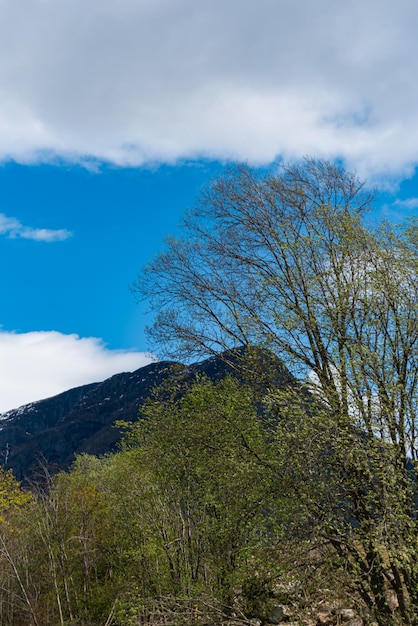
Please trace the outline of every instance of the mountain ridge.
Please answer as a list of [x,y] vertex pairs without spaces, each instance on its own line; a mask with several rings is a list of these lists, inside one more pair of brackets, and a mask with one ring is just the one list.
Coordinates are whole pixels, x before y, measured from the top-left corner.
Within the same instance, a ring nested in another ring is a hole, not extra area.
[[[69,468],[76,454],[86,453],[100,455],[116,450],[122,435],[121,429],[114,426],[115,421],[136,421],[141,404],[151,396],[153,389],[175,373],[181,372],[183,378],[188,385],[199,376],[203,375],[215,382],[225,377],[226,373],[237,373],[235,366],[244,354],[240,349],[188,365],[172,361],[157,361],[144,366],[133,372],[118,373],[101,382],[86,384],[66,391],[51,397],[24,405],[0,415],[0,464],[6,469],[11,469],[18,480],[25,481],[42,474],[42,466],[46,466],[51,473]],[[274,357],[275,378],[282,383],[287,383],[294,379],[282,363]],[[266,371],[271,367],[271,354],[267,359],[264,355],[261,359]]]
[[75,455],[84,452],[95,454],[103,454],[114,449],[120,437],[120,431],[112,426],[117,419],[129,421],[135,420],[141,403],[150,395],[152,388],[169,375],[175,364],[170,362],[162,361],[149,364],[133,372],[118,373],[102,381],[73,388],[51,397],[24,405],[0,415],[0,461],[6,469],[12,469],[16,477],[20,480],[33,476],[45,464],[52,471],[66,469],[71,463]]

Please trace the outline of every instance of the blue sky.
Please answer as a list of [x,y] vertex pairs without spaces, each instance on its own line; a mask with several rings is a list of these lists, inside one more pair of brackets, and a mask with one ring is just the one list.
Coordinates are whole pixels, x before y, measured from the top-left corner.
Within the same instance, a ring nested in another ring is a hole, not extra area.
[[165,236],[174,231],[184,210],[192,205],[202,186],[229,162],[242,159],[259,168],[308,155],[340,160],[381,191],[376,212],[395,220],[414,214],[418,207],[418,71],[418,4],[410,0],[357,0],[343,3],[335,0],[209,0],[25,0],[1,0],[0,5],[0,246],[3,270],[0,274],[0,412],[124,370],[131,370],[148,362],[143,307],[136,305],[128,288],[142,266],[160,250]]
[[50,165],[24,166],[10,163],[0,168],[0,212],[20,222],[21,226],[3,233],[0,245],[7,269],[0,277],[0,293],[4,294],[1,311],[3,329],[21,332],[52,329],[65,333],[102,337],[110,349],[147,349],[140,313],[147,307],[136,304],[129,288],[139,270],[162,246],[165,235],[175,231],[184,209],[192,205],[200,189],[222,167],[216,163],[191,163],[169,167],[162,165],[157,169],[104,167],[95,173],[76,166],[59,167]]

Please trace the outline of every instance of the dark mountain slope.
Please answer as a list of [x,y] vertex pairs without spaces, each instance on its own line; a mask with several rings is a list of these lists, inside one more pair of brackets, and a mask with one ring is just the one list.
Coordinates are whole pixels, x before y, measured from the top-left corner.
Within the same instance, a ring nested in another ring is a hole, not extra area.
[[[140,405],[149,397],[154,387],[181,369],[183,377],[191,382],[197,375],[205,375],[214,380],[221,380],[235,365],[237,352],[227,359],[213,357],[201,362],[188,366],[166,361],[150,364],[132,373],[117,374],[100,383],[94,383],[69,390],[54,397],[29,404],[8,412],[0,416],[0,461],[6,469],[12,468],[15,475],[19,480],[30,478],[38,473],[42,464],[46,464],[50,471],[66,469],[74,459],[74,455],[84,452],[99,455],[114,450],[122,433],[113,425],[116,420],[132,421],[136,419]],[[276,375],[282,384],[291,382],[292,378],[285,368],[277,361]]]
[[162,382],[173,371],[174,363],[160,362],[151,364],[131,373],[118,374],[100,383],[95,383],[79,387],[50,398],[26,405],[2,415],[0,423],[0,460],[6,468],[12,468],[17,479],[27,478],[40,468],[40,463],[46,463],[52,471],[66,468],[73,460],[76,453],[88,452],[94,454],[102,454],[113,449],[121,434],[112,424],[117,420],[125,420],[130,421],[136,418],[140,404],[149,396],[154,386]]

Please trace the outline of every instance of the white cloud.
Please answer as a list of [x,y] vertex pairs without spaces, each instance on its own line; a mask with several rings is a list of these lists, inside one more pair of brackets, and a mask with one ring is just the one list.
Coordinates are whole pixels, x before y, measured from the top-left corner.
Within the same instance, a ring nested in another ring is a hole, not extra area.
[[19,333],[0,331],[0,413],[30,402],[52,396],[71,388],[92,382],[100,381],[118,372],[135,370],[151,362],[152,358],[144,353],[107,349],[99,338],[81,338],[75,334],[66,335],[56,331]]
[[8,234],[13,233],[17,231],[22,228],[22,226],[19,221],[12,217],[7,216],[0,212],[0,234]]
[[191,0],[55,0],[1,0],[0,13],[0,158],[26,162],[64,158],[80,162],[91,159],[106,160],[123,166],[193,157],[247,159],[255,163],[268,162],[280,155],[290,159],[306,153],[328,157],[341,156],[361,173],[406,176],[418,162],[418,39],[416,35],[418,4],[413,0],[353,0],[344,3],[333,0],[237,0],[202,2]]
[[2,213],[0,213],[0,235],[2,234],[6,235],[10,238],[18,238],[29,239],[37,241],[51,242],[56,241],[62,241],[72,236],[70,231],[63,229],[58,229],[54,230],[48,229],[42,229],[27,227],[20,223],[20,221],[13,217],[9,217]]
[[410,197],[412,198],[403,199],[403,200],[399,199],[395,200],[393,204],[393,205],[397,207],[409,209],[413,209],[418,208],[418,198],[416,197]]

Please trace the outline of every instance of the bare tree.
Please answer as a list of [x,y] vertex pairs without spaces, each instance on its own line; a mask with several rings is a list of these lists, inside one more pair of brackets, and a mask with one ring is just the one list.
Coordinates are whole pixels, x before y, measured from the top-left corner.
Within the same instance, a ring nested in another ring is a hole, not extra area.
[[388,592],[395,592],[402,621],[408,625],[418,620],[417,519],[415,463],[417,459],[418,259],[418,229],[415,222],[395,229],[386,224],[373,229],[366,226],[365,215],[374,198],[356,176],[333,163],[308,158],[298,165],[284,166],[276,175],[259,176],[245,165],[233,167],[204,191],[196,208],[183,219],[184,238],[168,238],[166,250],[146,267],[133,288],[140,298],[147,298],[157,317],[149,332],[151,339],[167,353],[181,358],[201,356],[240,346],[263,346],[275,352],[300,377],[310,380],[324,403],[323,419],[331,420],[335,441],[328,441],[340,481],[344,481],[343,495],[349,503],[350,513],[343,518],[329,518],[326,531],[335,548],[350,565],[357,588],[381,624],[394,623],[396,616],[388,602]]

